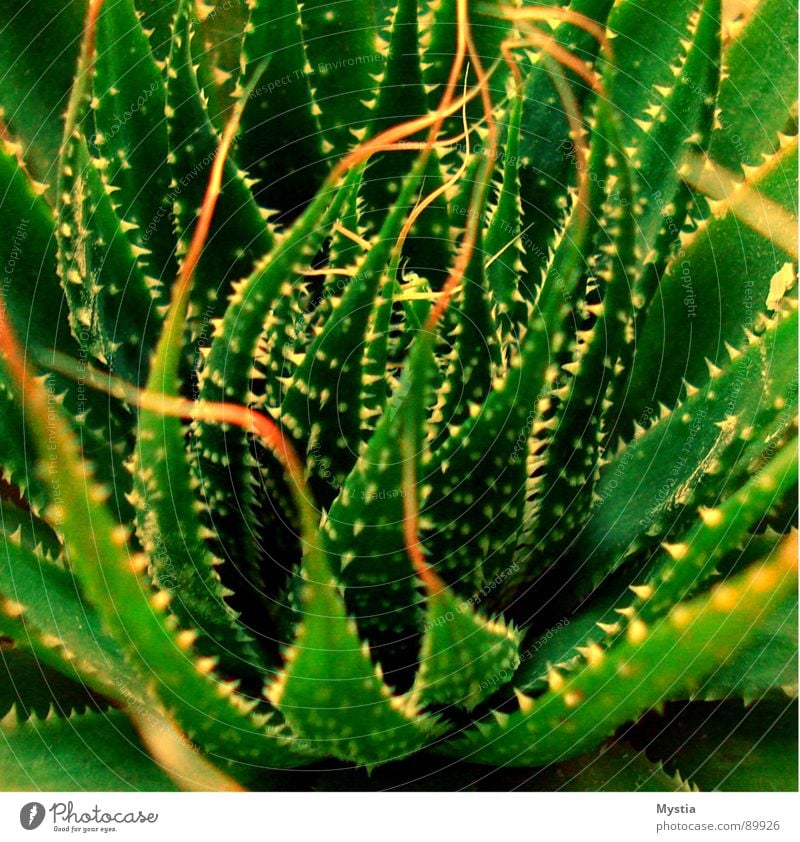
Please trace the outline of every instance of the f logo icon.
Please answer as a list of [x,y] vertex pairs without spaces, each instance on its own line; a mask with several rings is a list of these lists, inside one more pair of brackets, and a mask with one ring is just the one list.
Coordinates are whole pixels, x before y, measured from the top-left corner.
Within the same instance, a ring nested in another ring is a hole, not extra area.
[[45,808],[40,802],[31,802],[24,805],[20,812],[20,822],[23,828],[30,830],[38,828],[44,820],[45,814]]

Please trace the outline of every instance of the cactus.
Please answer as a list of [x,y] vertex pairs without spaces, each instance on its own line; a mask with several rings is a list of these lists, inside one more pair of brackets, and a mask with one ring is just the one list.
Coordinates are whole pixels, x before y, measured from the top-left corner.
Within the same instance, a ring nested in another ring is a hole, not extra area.
[[[796,356],[796,37],[789,0],[765,0],[741,19],[724,19],[720,0],[572,0],[571,4],[250,0],[200,10],[189,0],[93,0],[63,4],[45,0],[29,15],[3,11],[0,251],[5,268],[0,313],[0,527],[0,779],[8,789],[170,789],[401,788],[441,770],[443,788],[657,789],[797,787]],[[724,728],[739,735],[722,757],[704,758],[679,735],[708,725],[711,746]],[[24,45],[56,42],[80,42],[43,74]],[[764,739],[778,721],[785,740]]]

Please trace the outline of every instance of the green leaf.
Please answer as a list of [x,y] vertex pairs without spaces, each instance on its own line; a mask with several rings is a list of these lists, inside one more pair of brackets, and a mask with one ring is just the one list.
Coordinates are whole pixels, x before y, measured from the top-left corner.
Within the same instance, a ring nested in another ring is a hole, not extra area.
[[416,662],[419,644],[418,635],[421,620],[417,579],[411,567],[402,537],[403,507],[402,464],[398,441],[399,413],[409,389],[405,380],[387,405],[373,433],[322,524],[323,545],[337,567],[345,592],[348,607],[357,620],[361,636],[370,643],[376,659],[388,670],[393,666],[408,666]]
[[[364,202],[361,191],[366,175],[366,169],[360,181],[352,186],[330,238],[327,265],[332,269],[352,269],[358,262],[363,250],[362,246],[345,233],[344,229],[365,239],[368,234],[362,222],[364,214]],[[342,276],[332,273],[324,280],[324,288],[320,299],[309,304],[309,308],[314,307],[309,320],[316,324],[329,313],[331,300],[347,281]],[[294,348],[308,347],[308,340],[303,331],[298,331],[298,335],[294,337]]]
[[42,719],[33,717],[22,723],[11,713],[0,722],[0,771],[5,789],[9,791],[87,791],[175,791],[176,787],[170,779],[147,754],[135,732],[121,711],[110,711],[105,713],[87,713],[64,718],[53,713]]
[[55,196],[56,164],[62,144],[63,113],[67,105],[70,87],[73,81],[86,9],[85,0],[43,0],[33,5],[5,4],[0,12],[0,116],[15,140],[21,143],[23,156],[36,180],[51,186],[50,195]]
[[798,784],[797,761],[797,702],[761,702],[745,708],[739,702],[725,702],[720,704],[692,703],[676,710],[671,708],[669,716],[648,721],[636,739],[647,739],[646,751],[649,757],[658,759],[667,767],[706,791],[749,792],[796,792]]
[[[509,565],[509,554],[515,550],[524,524],[531,516],[525,503],[535,489],[535,479],[529,483],[529,456],[536,455],[544,443],[543,434],[552,427],[552,419],[542,420],[543,399],[550,394],[559,373],[552,361],[565,348],[569,334],[569,322],[587,272],[587,246],[594,236],[602,197],[597,190],[591,190],[588,209],[574,210],[574,214],[550,265],[521,345],[504,372],[497,376],[484,403],[471,403],[467,420],[432,453],[422,481],[433,487],[422,511],[433,533],[442,528],[457,536],[438,556],[445,565],[448,554],[463,562],[458,578],[473,568],[476,561],[473,547],[478,546],[483,568],[474,572],[471,584],[481,587],[523,577],[520,561],[527,565],[530,559],[525,551]],[[605,145],[595,145],[589,163],[590,185],[605,181],[607,158]],[[603,124],[610,119],[607,104],[600,103],[597,120]],[[480,484],[474,489],[464,484],[464,477],[480,475]]]
[[644,753],[636,750],[627,743],[616,741],[601,747],[598,751],[558,765],[546,766],[538,769],[492,768],[422,754],[406,761],[382,767],[369,774],[362,770],[338,770],[322,774],[314,786],[314,791],[331,792],[367,792],[378,791],[401,792],[552,792],[574,791],[583,792],[689,792],[690,788],[678,775],[670,776],[660,764],[649,761]]
[[[61,314],[66,306],[55,273],[56,257],[53,216],[44,198],[37,194],[25,171],[19,163],[11,147],[0,150],[0,251],[7,279],[6,292],[3,298],[4,311],[14,331],[32,348],[57,348],[77,357],[78,349]],[[6,375],[5,369],[0,369],[0,400],[2,404],[3,423],[0,432],[0,463],[5,481],[14,484],[37,509],[44,504],[41,484],[29,469],[24,432],[24,423],[14,384]],[[59,383],[58,392],[65,387]]]
[[54,562],[60,557],[62,550],[61,544],[57,536],[51,528],[32,511],[24,509],[5,499],[0,499],[0,531],[8,540],[12,540],[21,546],[27,551],[34,553],[47,561]]
[[[501,354],[497,325],[491,299],[490,275],[485,271],[483,234],[480,229],[476,236],[473,253],[460,281],[460,292],[454,295],[444,320],[449,330],[444,337],[446,352],[439,352],[437,363],[445,368],[438,390],[438,400],[433,412],[432,422],[439,426],[439,436],[432,441],[433,448],[449,434],[456,435],[459,427],[467,420],[471,406],[480,405],[490,390],[493,376],[500,370]],[[483,209],[473,207],[472,196],[480,170],[484,163],[481,156],[476,156],[467,164],[460,192],[451,204],[451,212],[456,217],[467,218],[471,213],[480,214]],[[448,544],[448,536],[442,535],[442,543]]]
[[[733,200],[714,203],[711,216],[681,238],[677,253],[667,267],[641,335],[628,379],[629,389],[624,403],[628,425],[658,401],[673,407],[680,396],[683,380],[700,387],[708,378],[706,358],[719,367],[727,356],[727,345],[738,348],[764,315],[779,307],[772,299],[772,281],[779,272],[792,276],[793,258],[772,242],[749,227],[737,217]],[[793,219],[796,215],[797,143],[796,137],[754,170],[749,170],[736,195],[753,189],[756,203],[760,194],[781,206]]]
[[667,618],[649,627],[644,622],[630,625],[626,640],[604,653],[599,648],[584,666],[568,677],[554,674],[549,691],[537,699],[518,694],[520,709],[501,718],[499,722],[481,722],[441,748],[450,755],[488,764],[534,765],[575,756],[593,747],[627,721],[637,718],[644,711],[693,688],[744,643],[756,621],[795,589],[797,578],[792,549],[782,552],[779,561],[758,565],[708,594],[674,607]]
[[[518,674],[515,680],[523,687],[534,686],[543,679],[550,665],[579,660],[597,644],[610,645],[633,622],[647,622],[665,615],[674,604],[702,590],[708,579],[719,579],[724,568],[748,557],[741,549],[748,536],[748,531],[756,527],[773,505],[783,500],[796,485],[797,455],[789,443],[768,465],[728,498],[723,504],[713,508],[701,508],[696,524],[675,542],[662,544],[662,552],[649,559],[633,580],[623,572],[605,584],[589,598],[587,607],[568,619],[568,631],[559,630],[542,638]],[[761,686],[759,690],[777,689],[779,681],[774,672],[769,678],[764,674],[768,669],[767,663],[753,682],[753,693],[757,692],[759,679],[771,686]],[[780,631],[767,621],[757,627],[762,644],[769,641],[769,635]],[[777,672],[791,667],[791,658],[783,649],[785,660],[775,667]],[[791,626],[791,621],[778,608],[774,616]],[[778,543],[773,542],[761,558],[766,558],[773,553]],[[747,673],[737,672],[743,687],[748,683]],[[775,654],[782,653],[779,639]],[[752,651],[751,659],[758,660],[758,654]],[[634,593],[635,600],[628,592],[627,584]]]
[[132,0],[105,0],[97,18],[95,71],[93,82],[93,105],[95,132],[89,139],[94,154],[106,162],[103,172],[106,184],[113,190],[113,205],[139,254],[139,263],[151,277],[170,283],[176,273],[174,258],[175,242],[172,231],[167,160],[167,133],[164,115],[165,99],[163,78],[150,52],[150,47]]
[[70,679],[39,661],[23,648],[0,644],[0,717],[5,717],[13,708],[19,720],[23,721],[32,717],[45,718],[52,710],[60,716],[68,716],[72,713],[83,713],[88,710],[100,710],[107,706],[101,698],[95,695],[84,685]]
[[[423,330],[412,348],[397,393],[366,448],[366,454],[349,477],[326,522],[326,535],[342,566],[351,604],[355,604],[362,633],[383,647],[395,637],[389,656],[378,655],[389,663],[402,664],[401,654],[411,654],[417,638],[409,624],[413,624],[416,583],[397,532],[406,515],[394,495],[380,495],[380,501],[371,489],[389,473],[399,482],[400,498],[408,493],[403,463],[419,454],[425,435],[427,386],[433,366],[433,336]],[[435,585],[427,577],[427,607],[420,652],[421,665],[414,688],[425,700],[456,703],[472,708],[516,668],[518,636],[500,621],[487,620],[474,612],[469,602],[460,602],[433,573]],[[465,314],[460,316],[462,330],[458,343],[477,318],[486,324],[485,299],[474,292],[482,288],[482,257],[478,243],[465,280],[474,290],[464,290]],[[383,543],[381,549],[390,554],[393,566],[401,566],[399,579],[392,579],[384,557],[378,570],[367,554],[374,555],[367,547],[374,534],[359,538],[366,526],[386,532],[392,543]],[[478,209],[489,178],[489,163],[479,159],[473,172]],[[399,581],[403,600],[395,600],[396,609],[389,618],[369,613],[370,602],[377,610],[393,604],[388,596],[397,594]],[[346,545],[339,535],[343,518],[352,518],[351,539]],[[470,334],[462,347],[464,362],[469,367],[474,335]],[[427,550],[439,565],[440,560],[434,541]],[[488,342],[488,329],[478,338]],[[483,359],[471,363],[477,370]],[[367,551],[359,558],[361,546]],[[371,474],[375,479],[363,483]]]
[[13,535],[2,535],[0,548],[0,627],[20,645],[30,647],[40,660],[73,678],[78,676],[93,689],[117,700],[139,692],[139,677],[125,661],[117,645],[102,629],[100,620],[95,610],[82,594],[78,583],[72,573],[53,564],[27,548]]
[[8,278],[7,291],[4,300],[7,316],[15,330],[29,344],[38,348],[57,348],[67,353],[77,353],[78,346],[70,335],[62,314],[65,307],[64,297],[56,278],[55,220],[51,209],[17,157],[18,147],[6,143],[0,154],[0,250]]
[[397,284],[386,284],[372,312],[364,345],[362,365],[362,381],[359,399],[362,409],[361,431],[363,440],[367,440],[374,430],[390,393],[391,381],[387,376],[389,353],[391,322],[395,293],[397,289]]
[[[208,175],[219,144],[219,136],[210,119],[206,103],[198,83],[193,43],[197,36],[192,0],[181,0],[174,20],[171,50],[166,66],[166,93],[168,140],[170,153],[171,181],[169,197],[172,202],[179,240],[178,255],[182,259],[190,243],[205,191]],[[264,214],[256,204],[245,174],[228,158],[223,169],[222,187],[205,249],[195,272],[192,294],[191,330],[202,347],[206,345],[212,332],[213,320],[223,315],[234,284],[253,270],[255,261],[267,254],[276,240]]]
[[[701,504],[714,507],[736,478],[761,467],[778,449],[781,434],[790,431],[796,403],[790,385],[796,378],[797,365],[795,344],[797,314],[790,301],[783,316],[771,321],[760,338],[753,337],[740,352],[733,350],[732,358],[723,369],[713,369],[714,375],[703,389],[689,388],[689,395],[671,414],[665,407],[662,418],[654,422],[655,406],[640,419],[650,427],[638,426],[636,436],[604,468],[594,496],[593,513],[576,540],[578,556],[587,560],[582,576],[591,569],[603,576],[637,548],[679,535],[687,514],[694,518],[694,508]],[[765,445],[765,440],[777,436],[773,445]]]
[[[404,121],[420,117],[426,113],[425,97],[419,51],[418,10],[416,0],[397,0],[385,36],[389,46],[385,69],[381,78],[369,133],[373,136]],[[401,185],[401,180],[410,170],[416,157],[414,150],[396,151],[375,155],[366,174],[364,193],[371,208],[379,214],[393,204]]]
[[128,381],[138,382],[158,319],[152,311],[154,301],[151,290],[158,282],[149,276],[138,261],[141,251],[128,236],[129,231],[116,213],[112,187],[106,179],[109,161],[91,156],[86,137],[94,131],[91,125],[92,81],[94,70],[92,43],[88,28],[84,35],[75,81],[71,91],[58,170],[56,205],[59,273],[69,306],[70,326],[84,351]]
[[301,620],[297,627],[294,642],[284,655],[285,667],[267,690],[268,699],[279,709],[301,741],[316,752],[368,766],[399,759],[417,751],[435,735],[436,718],[421,714],[413,694],[395,696],[384,681],[382,670],[374,664],[369,647],[361,638],[355,622],[348,615],[341,589],[333,577],[325,549],[307,546],[299,592]]
[[303,4],[301,14],[306,51],[310,65],[312,95],[319,112],[319,122],[322,129],[323,153],[335,160],[355,144],[356,139],[361,137],[368,124],[376,87],[373,75],[383,72],[385,58],[378,44],[373,2],[369,0],[358,0],[332,5],[326,0],[307,0]]
[[[288,745],[282,730],[269,723],[270,717],[251,715],[255,704],[236,693],[236,684],[222,682],[214,673],[214,659],[198,657],[192,648],[196,635],[192,629],[181,629],[167,610],[169,597],[152,592],[149,582],[140,578],[148,563],[147,557],[129,547],[127,531],[117,524],[103,503],[107,491],[96,483],[90,463],[83,458],[75,435],[58,409],[49,406],[47,392],[39,380],[26,379],[23,390],[27,422],[39,454],[56,452],[59,457],[49,463],[53,470],[45,472],[50,500],[45,517],[65,540],[66,557],[83,592],[98,611],[104,630],[112,635],[127,655],[147,671],[157,662],[161,668],[157,692],[184,731],[210,749],[223,750],[229,758],[250,759],[257,757],[279,766],[301,765],[308,757],[297,755]],[[92,530],[86,530],[86,522],[92,522]]]
[[295,0],[254,0],[249,3],[250,9],[243,47],[243,68],[240,87],[249,79],[253,71],[266,56],[271,56],[268,69],[251,95],[252,101],[243,113],[238,159],[251,176],[260,180],[254,188],[256,198],[264,207],[277,208],[282,217],[293,219],[313,196],[323,180],[327,166],[322,154],[319,119],[314,110],[311,85],[314,80],[303,41],[299,7]]
[[[199,398],[203,401],[228,401],[247,405],[251,403],[251,379],[260,340],[282,300],[298,295],[296,287],[324,241],[348,194],[348,188],[360,178],[360,170],[354,169],[348,174],[343,185],[322,191],[248,277],[237,283],[222,320],[216,324],[210,348],[204,349],[205,363],[201,376]],[[224,551],[237,563],[255,567],[257,556],[253,518],[256,510],[252,477],[255,466],[247,436],[242,430],[206,423],[198,423],[193,430],[195,438],[192,445],[198,457],[195,467],[206,500],[214,500],[214,527],[227,537]],[[246,523],[242,529],[242,512]]]
[[769,464],[734,493],[720,506],[713,508],[701,508],[699,522],[676,543],[663,545],[666,551],[647,580],[652,593],[642,600],[639,613],[646,618],[662,615],[673,604],[701,586],[703,582],[714,574],[716,565],[744,541],[749,531],[755,528],[772,506],[778,503],[797,486],[797,455],[790,443],[775,456]]
[[713,674],[697,695],[702,698],[712,699],[736,697],[748,704],[755,699],[780,693],[797,696],[798,657],[796,644],[798,635],[798,608],[796,598],[790,597],[761,620],[750,641],[738,654],[734,662],[724,665]]
[[309,473],[319,479],[317,497],[324,506],[331,501],[351,470],[357,456],[354,446],[360,435],[361,407],[352,397],[358,395],[363,381],[362,349],[375,300],[383,284],[391,284],[396,263],[396,242],[410,208],[414,205],[424,162],[421,158],[404,182],[397,200],[370,249],[354,267],[354,274],[341,295],[327,299],[330,312],[317,328],[316,334],[289,385],[279,413],[280,421],[293,435],[301,451],[306,453]]
[[[233,674],[247,673],[263,661],[227,599],[232,593],[223,584],[217,567],[222,563],[207,545],[206,537],[216,537],[204,526],[198,492],[199,482],[193,474],[186,445],[184,422],[180,418],[168,417],[151,409],[142,409],[139,415],[136,448],[131,466],[134,482],[130,498],[136,509],[137,537],[150,560],[149,571],[155,585],[171,598],[173,611],[183,626],[197,629],[201,636],[197,647],[207,656],[218,656]],[[187,300],[175,296],[152,362],[146,390],[175,397],[179,390],[179,368],[186,323]]]
[[628,743],[615,740],[593,752],[559,764],[532,771],[527,769],[523,771],[501,769],[492,776],[493,785],[499,789],[511,791],[546,792],[688,792],[692,789],[677,775],[669,775],[660,763],[650,762],[644,752],[635,751]]
[[[525,80],[520,151],[520,172],[523,213],[521,241],[525,250],[524,261],[527,278],[519,290],[531,303],[536,297],[536,292],[548,263],[556,232],[561,229],[568,204],[568,185],[574,181],[575,161],[574,151],[569,138],[569,127],[562,103],[546,65],[540,61],[532,64],[522,61],[521,68]],[[549,33],[556,42],[584,61],[593,64],[597,58],[599,46],[594,36],[567,22],[559,21],[553,24]],[[614,2],[610,0],[574,0],[567,7],[572,11],[582,14],[604,26]],[[569,84],[578,103],[584,111],[588,111],[591,96],[584,81],[559,67],[554,72]]]
[[[597,126],[608,138],[608,178],[594,248],[598,253],[592,264],[592,289],[587,291],[586,316],[572,346],[572,359],[561,367],[561,385],[542,403],[556,402],[555,410],[546,410],[549,417],[545,424],[554,430],[536,469],[539,491],[535,518],[521,544],[531,549],[544,544],[557,558],[558,550],[581,526],[591,505],[591,493],[597,482],[604,441],[603,420],[611,401],[608,396],[618,374],[617,358],[626,341],[626,328],[631,316],[631,297],[641,272],[635,258],[635,238],[639,221],[634,214],[632,172],[624,152],[614,151],[619,142],[618,111],[611,120]],[[605,136],[594,139],[594,152],[606,145]]]
[[619,4],[608,20],[617,58],[609,83],[609,95],[619,109],[623,124],[620,141],[634,167],[634,179],[639,259],[651,265],[634,286],[635,306],[641,310],[648,304],[665,259],[685,221],[688,199],[679,174],[680,165],[687,152],[706,148],[713,120],[713,106],[719,82],[721,0],[705,0],[700,7],[689,0],[663,5],[648,0]]
[[[71,334],[65,314],[67,305],[56,275],[56,256],[55,223],[51,209],[14,156],[12,149],[0,151],[0,252],[3,256],[7,280],[4,299],[5,313],[31,356],[46,357],[55,350],[76,360],[81,358],[80,346]],[[129,518],[131,509],[124,497],[127,486],[123,464],[131,414],[105,396],[79,386],[69,378],[55,374],[49,379],[48,386],[54,401],[63,405],[72,416],[75,427],[81,431],[86,449],[94,455],[99,477],[113,489],[115,507],[121,519]],[[3,424],[0,433],[0,463],[6,481],[12,482],[37,512],[45,503],[41,482],[31,470],[21,407],[15,387],[0,368],[0,398],[3,402]]]
[[197,481],[193,478],[185,443],[185,425],[178,419],[168,418],[151,411],[142,411],[139,420],[139,433],[133,471],[134,489],[130,496],[137,512],[137,537],[151,560],[150,573],[156,586],[172,597],[171,607],[183,626],[197,629],[199,633],[198,648],[204,655],[220,657],[225,668],[236,675],[251,672],[262,660],[250,637],[228,601],[233,594],[222,582],[218,568],[222,561],[211,551],[206,541],[207,532],[196,503],[199,498]]
[[[681,258],[680,235],[692,210],[692,192],[681,179],[681,169],[688,157],[706,151],[712,128],[715,98],[719,85],[721,0],[706,0],[699,9],[691,2],[671,4],[663,9],[657,3],[625,3],[617,8],[608,21],[615,33],[614,45],[619,48],[619,61],[609,81],[612,99],[620,107],[624,123],[620,143],[634,168],[634,210],[636,217],[636,263],[632,261],[628,313],[623,319],[626,341],[609,354],[615,367],[615,378],[606,401],[604,420],[609,445],[630,430],[617,423],[624,395],[628,394],[632,359],[646,325],[667,261],[676,251]],[[659,45],[658,58],[648,49],[642,50],[642,32],[653,34],[652,42]]]
[[519,663],[519,633],[512,627],[507,625],[500,619],[487,619],[477,612],[470,603],[458,598],[448,588],[427,596],[426,612],[419,658],[420,665],[415,680],[414,689],[426,704],[453,704],[470,710],[511,680]]
[[[796,597],[790,596],[787,600],[761,619],[750,640],[737,654],[735,661],[720,667],[697,693],[697,697],[708,701],[729,698],[740,698],[746,705],[764,697],[797,697],[798,659],[797,645],[798,629],[798,606]],[[755,558],[771,558],[787,537],[767,529],[764,534],[750,536],[740,553],[734,555],[735,569]]]
[[790,117],[796,97],[797,79],[797,29],[793,24],[794,8],[791,0],[763,0],[755,8],[744,29],[733,37],[723,56],[726,77],[722,81],[718,98],[717,125],[711,141],[710,156],[717,163],[738,172],[740,165],[758,166],[765,154],[770,155],[779,149],[778,133],[791,129]]
[[207,99],[210,119],[218,130],[222,130],[233,106],[237,88],[237,82],[241,69],[242,50],[249,12],[247,0],[216,0],[207,6],[196,7],[196,24],[199,37],[197,46],[198,80]]
[[[226,599],[232,594],[222,583],[217,567],[221,562],[206,545],[206,537],[216,537],[205,529],[201,516],[202,508],[196,498],[199,482],[192,474],[182,421],[143,407],[139,417],[137,444],[133,462],[134,488],[131,498],[137,510],[137,533],[143,548],[151,560],[150,569],[154,582],[172,601],[172,609],[181,624],[198,630],[200,637],[198,648],[207,656],[217,656],[234,675],[249,672],[263,661]],[[167,318],[156,348],[147,382],[148,392],[177,397],[180,391],[180,367],[192,289],[184,287],[183,274],[176,283]],[[180,49],[183,35],[175,34],[171,61]],[[181,31],[182,23],[179,15],[176,21],[176,33]],[[185,72],[194,73],[190,65]]]
[[501,163],[502,167],[502,179],[496,203],[486,230],[485,241],[485,270],[492,296],[497,307],[506,340],[516,338],[513,333],[517,323],[527,317],[527,310],[519,306],[525,302],[521,292],[521,276],[524,271],[522,236],[522,206],[520,196],[520,169],[519,150],[521,138],[521,123],[524,101],[524,97],[518,94],[513,101]]
[[[370,115],[369,137],[403,122],[426,114],[426,102],[421,63],[417,3],[412,0],[397,0],[384,37],[389,44],[375,103]],[[407,272],[416,272],[426,277],[433,288],[438,289],[445,279],[441,276],[450,259],[450,244],[448,240],[447,200],[441,194],[416,220],[406,240],[404,254],[408,261],[405,267]],[[417,155],[416,151],[395,149],[389,152],[377,153],[371,157],[361,190],[364,202],[363,222],[373,230],[378,231],[388,210],[395,204],[404,177],[410,172]],[[432,150],[421,193],[425,197],[444,184],[438,151]],[[422,132],[408,139],[422,141],[426,134]]]
[[143,28],[148,35],[153,55],[161,68],[169,55],[172,33],[172,23],[180,0],[136,0],[136,7],[139,11]]

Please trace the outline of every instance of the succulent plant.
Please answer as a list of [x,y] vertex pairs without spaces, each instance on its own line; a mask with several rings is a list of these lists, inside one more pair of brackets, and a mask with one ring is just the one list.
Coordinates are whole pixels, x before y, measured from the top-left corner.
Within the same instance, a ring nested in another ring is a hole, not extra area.
[[[2,484],[0,780],[9,789],[240,789],[403,787],[428,775],[434,787],[567,788],[796,788],[797,590],[794,527],[796,492],[796,34],[789,0],[762,0],[752,14],[724,19],[719,0],[574,0],[569,4],[251,0],[198,9],[188,0],[42,1],[24,11],[3,8],[0,54],[4,148],[0,159]],[[703,732],[702,747],[680,735]]]

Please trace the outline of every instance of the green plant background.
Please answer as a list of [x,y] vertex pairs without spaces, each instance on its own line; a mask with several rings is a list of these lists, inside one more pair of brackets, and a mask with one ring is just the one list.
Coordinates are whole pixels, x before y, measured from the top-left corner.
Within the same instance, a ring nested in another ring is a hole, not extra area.
[[[435,149],[383,150],[329,175],[352,151],[389,128],[438,109],[457,47],[458,2],[235,0],[201,8],[186,0],[104,0],[92,30],[83,1],[5,4],[0,15],[0,258],[2,262],[0,424],[0,787],[25,790],[314,789],[797,790],[796,403],[796,10],[791,0],[765,0],[735,12],[713,0],[574,0],[552,21],[509,20],[489,4],[467,3],[473,42],[452,96],[477,85],[481,65],[490,72],[488,116],[478,95],[443,119]],[[230,115],[244,107],[201,258],[182,298],[173,282],[186,265],[215,156]],[[219,403],[250,407],[276,426],[303,463],[299,480],[269,439],[201,414]],[[184,400],[182,419],[136,403],[135,389]],[[412,498],[420,512],[412,525],[425,561],[414,563],[403,528]],[[531,34],[539,39],[515,50],[520,82],[501,57],[501,45]],[[435,198],[400,238],[415,204]],[[436,303],[453,298],[435,323]]]

